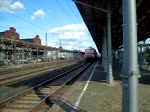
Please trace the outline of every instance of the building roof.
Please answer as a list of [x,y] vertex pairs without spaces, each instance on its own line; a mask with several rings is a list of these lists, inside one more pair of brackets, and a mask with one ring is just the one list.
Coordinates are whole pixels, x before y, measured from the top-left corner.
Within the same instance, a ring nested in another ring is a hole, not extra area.
[[33,42],[33,38],[31,39],[20,39],[20,41],[29,42]]
[[[122,11],[122,0],[74,0],[78,9],[82,16],[84,21],[88,28],[94,41],[95,41],[96,45],[98,48],[98,49],[100,53],[102,48],[102,44],[104,33],[104,28],[106,24],[106,15],[105,10],[107,10],[107,1],[110,1],[111,10],[112,34],[112,50],[119,49],[119,48],[123,43],[123,30],[122,26],[123,22]],[[149,38],[150,36],[149,27],[150,29],[150,1],[148,0],[136,0],[137,12],[137,16],[138,30],[137,28],[138,36],[138,41],[140,41]],[[103,8],[103,12],[102,10]]]

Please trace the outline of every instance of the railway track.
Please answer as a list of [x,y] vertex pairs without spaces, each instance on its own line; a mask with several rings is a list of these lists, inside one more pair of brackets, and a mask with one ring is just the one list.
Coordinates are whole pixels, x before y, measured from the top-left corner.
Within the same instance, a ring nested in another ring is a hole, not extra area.
[[0,102],[0,112],[44,112],[48,111],[55,101],[57,99],[72,85],[69,84],[72,80],[73,82],[75,78],[76,77],[87,68],[90,64],[84,64],[86,65],[81,65],[70,70],[65,72],[65,73],[60,74],[55,77],[44,82],[36,86],[17,95],[2,102]]
[[[38,68],[31,67],[31,68],[24,70],[9,74],[7,74],[0,75],[1,76],[0,81],[0,86],[8,84],[22,80],[29,78],[34,77],[39,75],[53,70],[56,69],[71,65],[76,63],[75,61],[71,61],[71,62],[64,63],[60,63],[58,64],[45,67],[41,66]],[[9,71],[7,72],[9,73]]]
[[43,68],[46,64],[46,66],[51,66],[53,64],[57,64],[61,63],[70,62],[77,61],[75,60],[66,60],[62,61],[63,60],[59,61],[49,62],[33,63],[29,64],[19,65],[9,66],[5,68],[0,68],[0,75],[12,73],[13,72],[14,73],[24,70],[28,69],[28,70],[37,68],[41,68],[41,65]]

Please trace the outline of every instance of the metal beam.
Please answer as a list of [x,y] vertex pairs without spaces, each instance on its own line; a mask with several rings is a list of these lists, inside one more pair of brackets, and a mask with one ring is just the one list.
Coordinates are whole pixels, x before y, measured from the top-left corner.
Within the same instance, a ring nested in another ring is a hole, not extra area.
[[107,10],[94,6],[88,4],[75,0],[73,0],[75,3],[83,5],[89,7],[99,10],[105,12],[109,12]]
[[150,44],[138,44],[138,47],[150,47]]

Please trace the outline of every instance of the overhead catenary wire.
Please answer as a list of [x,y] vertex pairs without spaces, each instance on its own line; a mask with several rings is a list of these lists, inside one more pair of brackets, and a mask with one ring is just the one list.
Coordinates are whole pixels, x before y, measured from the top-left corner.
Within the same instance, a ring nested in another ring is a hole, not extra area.
[[[58,1],[59,0],[56,0],[59,5],[62,9],[63,10],[64,10],[66,15],[71,19],[73,18],[70,18],[70,14],[68,14],[68,12],[64,9],[66,8],[62,6]],[[66,2],[68,6],[71,10],[75,17],[78,22],[79,22],[79,20],[76,15],[75,13],[67,1],[64,2]],[[91,35],[88,29],[87,30],[87,26],[86,29],[88,33],[88,37],[91,38]],[[80,26],[79,29],[81,32],[84,32],[83,28],[82,30]],[[72,20],[74,24],[76,24],[74,20]],[[80,14],[80,16],[81,16],[81,15]],[[86,27],[86,24],[85,25]],[[92,40],[93,40],[93,39],[92,38]]]
[[[74,11],[67,1],[68,5],[72,11],[79,23],[79,20]],[[89,37],[92,37],[90,36],[90,33],[87,28],[88,34]],[[84,31],[81,29],[81,31]],[[74,2],[72,2],[73,4]],[[80,13],[79,13],[80,14]],[[81,16],[81,15],[80,16]]]
[[16,17],[17,18],[23,21],[36,27],[44,31],[46,30],[42,28],[41,27],[30,22],[16,15],[5,10],[0,8],[0,9],[9,14]]
[[59,4],[58,5],[62,8],[63,11],[64,9],[64,13],[71,19],[74,24],[75,24],[75,22],[70,15],[65,9],[58,1],[58,0],[55,1]]
[[20,0],[22,1],[28,5],[28,7],[29,7],[34,11],[36,11],[35,8],[32,7],[29,3],[24,0]]
[[[85,5],[92,8],[97,8],[97,9],[105,12],[106,11],[107,12],[107,10],[103,9],[80,2],[78,2],[79,1],[73,0],[73,2],[71,2],[75,4],[75,2],[83,5]],[[77,20],[79,21],[78,17],[76,15],[72,8],[69,6],[72,11],[73,12]],[[91,38],[91,34],[86,26],[87,31],[88,31],[88,34],[87,34],[89,38]],[[81,31],[83,31],[82,28]],[[93,40],[93,37],[92,40]],[[85,24],[85,25],[87,25]],[[68,4],[69,5],[69,4]],[[80,13],[79,13],[80,14]],[[80,15],[81,16],[81,15]]]
[[[61,10],[64,10],[66,15],[71,19],[74,24],[77,24],[71,17],[69,13],[64,9],[66,8],[62,6],[58,1],[58,0],[55,1],[59,4],[58,5],[63,9]],[[72,12],[72,13],[78,22],[80,23],[74,11],[71,7],[67,1],[65,1],[67,4],[69,9],[70,8]],[[79,26],[79,30],[82,32],[85,32],[80,28]]]
[[[74,24],[77,23],[72,18],[69,13],[65,9],[60,3],[58,0],[55,1],[58,3],[59,6],[65,11],[65,14],[73,21]],[[26,5],[28,5],[33,11],[36,11],[35,8],[32,7],[32,5],[29,4],[28,2],[25,1],[25,0],[20,0],[27,4]],[[68,6],[71,10],[72,11],[76,19],[79,22],[79,21],[75,13],[71,7],[68,2],[66,2]],[[80,28],[81,29],[81,28]],[[82,30],[81,31],[82,31]]]
[[[69,2],[65,1],[68,6],[68,8],[70,8],[72,12],[72,13],[76,19],[79,24],[80,22],[80,21],[77,16],[75,12],[70,5]],[[79,26],[79,30],[82,32],[84,32],[80,27]],[[75,22],[74,24],[76,24]],[[73,2],[72,1],[72,3],[73,3]],[[81,16],[81,15],[80,14],[80,16]]]
[[[63,3],[65,4],[65,2],[69,5],[68,6],[67,9],[69,7],[70,9],[71,10],[66,9],[65,5],[66,7],[66,5],[60,4],[62,3],[58,0],[56,0],[60,8],[64,10],[61,10],[66,14],[73,23],[76,24],[80,21],[76,14],[75,15],[75,10],[74,12],[73,7],[69,6],[70,5],[72,4],[68,4],[72,2],[73,4],[72,0],[71,2],[68,2],[64,1]],[[38,26],[38,24],[31,23],[33,22],[28,20],[27,20],[22,17],[20,17],[17,15],[13,13],[11,13],[5,10],[5,12],[9,13],[10,15],[14,16],[18,19],[32,25],[33,26],[45,32],[47,28],[43,28],[43,26]],[[24,1],[24,3],[30,7],[33,11],[35,11],[35,7],[34,9],[33,4],[30,4],[32,3],[25,0],[21,0],[19,1]],[[81,25],[80,27],[79,25],[78,30],[81,30],[78,32],[82,31],[80,32],[84,32],[84,30]],[[74,14],[75,18],[73,18],[72,14]],[[68,12],[71,11],[72,11],[72,13]]]
[[0,28],[4,28],[7,29],[9,27],[7,26],[0,25]]
[[[73,12],[73,14],[75,16],[76,19],[80,23],[80,21],[77,16],[74,10],[73,10],[73,8],[70,6],[69,2],[66,1],[67,4],[68,6],[71,10]],[[73,3],[73,2],[72,2]],[[79,14],[80,14],[80,13]],[[80,15],[81,16],[81,15]]]
[[[38,10],[34,8],[31,4],[24,0],[20,0],[23,1],[29,8],[30,6],[30,10],[31,9],[35,12]],[[44,24],[44,25],[49,27],[49,25],[48,24]],[[48,20],[47,19],[47,21],[48,21]]]

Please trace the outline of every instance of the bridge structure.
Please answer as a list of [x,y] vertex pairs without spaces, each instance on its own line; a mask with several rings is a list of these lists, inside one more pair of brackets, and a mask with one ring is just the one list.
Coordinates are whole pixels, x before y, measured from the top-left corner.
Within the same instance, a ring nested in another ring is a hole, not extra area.
[[120,75],[122,79],[122,91],[123,95],[122,110],[124,112],[138,112],[138,81],[140,77],[140,71],[139,73],[137,50],[138,46],[137,44],[138,42],[143,41],[149,38],[150,36],[149,27],[150,29],[150,1],[138,0],[103,0],[74,0],[75,3],[84,21],[87,26],[92,37],[99,51],[102,55],[102,59],[104,70],[105,71],[107,72],[106,81],[109,84],[113,84],[114,80],[112,71],[112,51],[120,49],[122,46],[123,50],[123,60],[122,71]]

